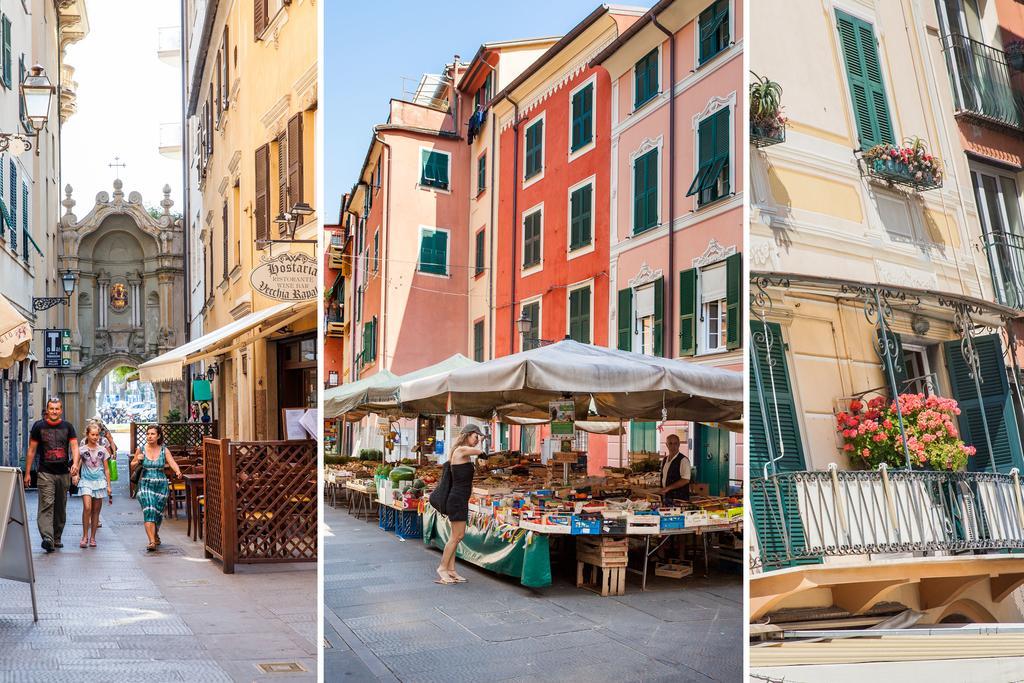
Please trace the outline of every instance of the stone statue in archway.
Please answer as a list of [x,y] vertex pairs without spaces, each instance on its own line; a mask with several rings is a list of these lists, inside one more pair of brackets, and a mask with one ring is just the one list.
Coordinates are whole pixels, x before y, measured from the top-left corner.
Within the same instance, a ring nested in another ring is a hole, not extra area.
[[[61,247],[60,270],[73,272],[77,278],[76,294],[64,313],[66,327],[71,330],[72,352],[71,366],[58,370],[54,389],[64,396],[67,418],[78,424],[95,413],[95,390],[101,380],[114,366],[139,364],[184,343],[185,315],[184,250],[182,223],[171,214],[170,186],[163,187],[162,212],[155,217],[144,207],[141,194],[133,191],[125,197],[121,180],[114,180],[113,193],[100,191],[90,212],[80,220],[73,211],[76,203],[69,185],[62,203],[66,210],[58,229]],[[157,385],[158,414],[162,416],[172,407],[183,407],[183,397],[172,396],[173,385]]]

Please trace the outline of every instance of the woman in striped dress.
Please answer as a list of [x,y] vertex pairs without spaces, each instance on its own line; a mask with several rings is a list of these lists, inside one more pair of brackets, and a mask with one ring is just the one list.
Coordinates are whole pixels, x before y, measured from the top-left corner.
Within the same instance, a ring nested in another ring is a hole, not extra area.
[[149,541],[146,549],[152,553],[160,544],[159,531],[169,490],[169,482],[164,471],[165,466],[169,466],[177,477],[181,476],[180,469],[164,445],[162,430],[158,425],[150,425],[146,432],[146,443],[144,448],[137,450],[131,463],[132,468],[141,466],[143,470],[138,487],[137,496],[143,511],[144,525]]

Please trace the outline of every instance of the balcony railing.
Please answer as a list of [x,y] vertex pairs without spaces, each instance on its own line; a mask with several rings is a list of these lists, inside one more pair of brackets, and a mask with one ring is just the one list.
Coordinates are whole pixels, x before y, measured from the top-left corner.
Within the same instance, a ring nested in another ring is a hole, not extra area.
[[764,571],[817,562],[828,556],[906,553],[964,553],[1013,550],[1024,552],[1024,500],[1018,475],[977,472],[908,471],[841,471],[834,467],[826,471],[787,472],[751,479],[751,504],[757,537],[757,550],[752,555],[752,565]]
[[1024,129],[1024,96],[1021,91],[1020,77],[1011,69],[1005,52],[962,35],[954,34],[943,36],[942,43],[951,77],[956,112],[985,122],[1000,124],[1018,129]]
[[982,244],[987,256],[998,302],[1002,304],[1024,310],[1024,236],[999,232],[986,234],[982,238]]

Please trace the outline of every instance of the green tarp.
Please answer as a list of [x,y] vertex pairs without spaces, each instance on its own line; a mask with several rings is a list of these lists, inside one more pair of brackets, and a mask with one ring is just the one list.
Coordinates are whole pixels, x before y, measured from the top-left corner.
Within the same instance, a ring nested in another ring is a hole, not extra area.
[[[518,578],[523,586],[534,588],[551,586],[551,570],[549,540],[546,535],[538,533],[516,535],[516,540],[510,542],[502,538],[495,523],[485,529],[467,523],[466,535],[457,550],[457,558],[489,570]],[[425,544],[442,550],[450,535],[450,521],[427,504],[423,516],[423,538]]]

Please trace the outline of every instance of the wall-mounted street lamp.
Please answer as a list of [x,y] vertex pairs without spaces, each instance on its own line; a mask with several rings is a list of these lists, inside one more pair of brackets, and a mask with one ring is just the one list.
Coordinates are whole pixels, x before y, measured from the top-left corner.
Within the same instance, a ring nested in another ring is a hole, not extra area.
[[302,218],[314,214],[313,208],[307,202],[298,202],[288,211],[280,213],[273,221],[278,227],[281,238],[258,241],[263,244],[276,244],[280,243],[297,244],[315,244],[319,241],[315,239],[301,240],[294,237]]
[[[523,310],[520,317],[515,321],[516,327],[525,343],[528,339],[531,343],[530,348],[536,348],[539,346],[554,343],[551,341],[530,336],[534,325],[533,320],[527,314],[525,310]],[[524,350],[528,350],[524,343]]]
[[76,286],[76,278],[74,273],[70,271],[66,271],[61,278],[61,284],[65,293],[65,297],[34,297],[32,300],[33,311],[44,311],[61,304],[68,304]]
[[[52,99],[56,89],[47,76],[43,67],[37,64],[31,67],[20,87],[25,117],[35,132],[36,146],[36,154],[39,155],[38,137],[43,128],[47,126]],[[14,136],[22,139],[18,143],[18,147],[24,147],[23,152],[32,146],[26,136]],[[7,144],[12,147],[10,139]]]

